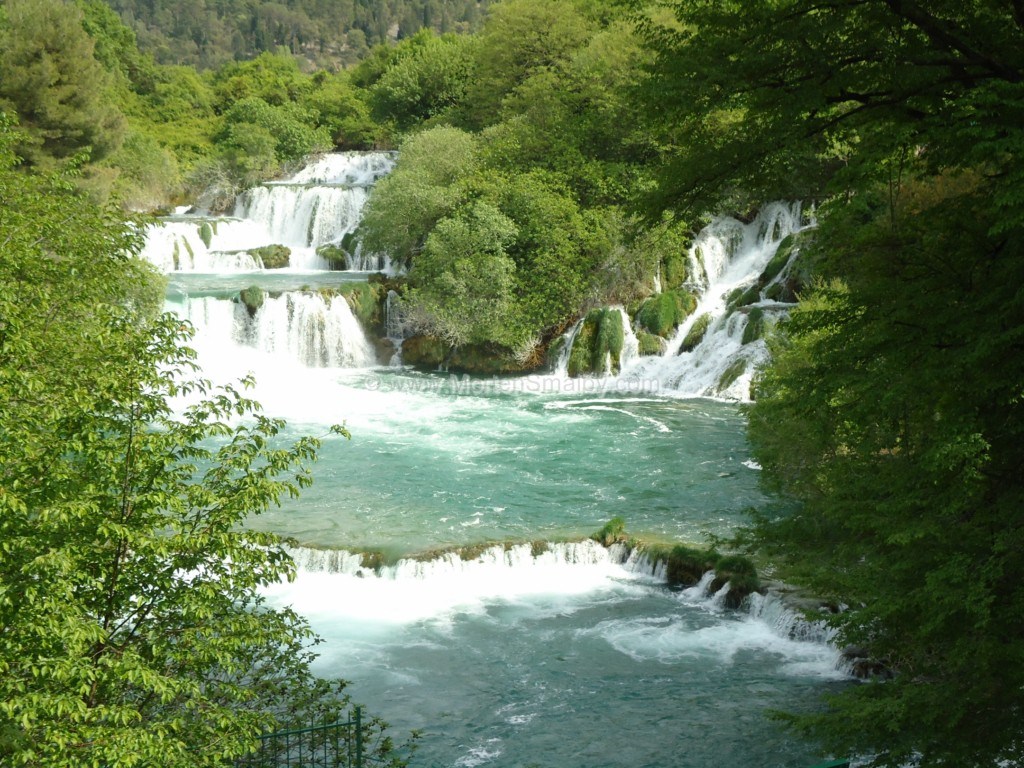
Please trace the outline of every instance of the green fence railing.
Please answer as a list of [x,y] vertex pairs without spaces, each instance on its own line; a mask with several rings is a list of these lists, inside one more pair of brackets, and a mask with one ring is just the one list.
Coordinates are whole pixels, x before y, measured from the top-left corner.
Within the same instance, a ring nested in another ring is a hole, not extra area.
[[270,733],[261,737],[259,748],[249,755],[236,761],[235,768],[364,768],[364,749],[360,707],[355,707],[349,720],[316,726]]

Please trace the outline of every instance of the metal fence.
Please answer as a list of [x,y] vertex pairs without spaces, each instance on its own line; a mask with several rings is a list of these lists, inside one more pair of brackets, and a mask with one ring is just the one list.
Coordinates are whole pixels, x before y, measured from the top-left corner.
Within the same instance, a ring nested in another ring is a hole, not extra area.
[[236,761],[235,768],[364,768],[364,756],[363,734],[361,726],[361,707],[355,707],[350,720],[346,721],[272,733],[262,736],[259,748],[249,755]]

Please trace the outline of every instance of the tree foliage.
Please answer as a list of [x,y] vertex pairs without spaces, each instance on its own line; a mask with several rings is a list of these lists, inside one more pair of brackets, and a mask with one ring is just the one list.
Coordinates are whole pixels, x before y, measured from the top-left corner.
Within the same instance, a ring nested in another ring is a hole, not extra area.
[[82,13],[69,0],[6,0],[0,11],[0,70],[4,71],[0,84],[0,109],[19,115],[21,131],[18,152],[30,163],[46,167],[86,150],[95,160],[118,148],[124,131],[123,115],[110,102],[113,84],[108,73],[94,57],[94,43],[82,26]]
[[661,136],[670,153],[652,203],[693,211],[744,205],[771,193],[824,197],[809,253],[821,280],[772,340],[773,362],[756,382],[749,432],[767,485],[794,500],[791,512],[759,515],[751,541],[785,566],[786,576],[844,607],[828,620],[838,629],[838,643],[858,646],[892,676],[847,687],[816,713],[787,719],[834,754],[859,755],[877,765],[984,766],[1021,761],[1023,563],[1020,472],[1022,303],[1021,130],[1017,118],[1024,99],[1024,18],[1014,2],[783,1],[742,3],[676,2],[673,22],[646,26],[657,57],[649,93],[661,108]]
[[[162,286],[151,268],[135,258],[141,229],[110,208],[97,208],[75,191],[74,179],[16,171],[11,128],[0,124],[0,357],[0,763],[14,766],[218,766],[249,751],[262,731],[336,717],[348,704],[340,685],[318,680],[310,672],[312,634],[305,622],[289,610],[271,609],[260,596],[260,587],[292,575],[295,568],[276,536],[244,530],[239,523],[309,484],[319,441],[308,436],[288,445],[282,438],[283,422],[267,418],[236,388],[214,389],[195,376],[188,329],[174,317],[157,315]],[[372,721],[365,735],[375,757],[385,764],[402,764],[380,721]]]

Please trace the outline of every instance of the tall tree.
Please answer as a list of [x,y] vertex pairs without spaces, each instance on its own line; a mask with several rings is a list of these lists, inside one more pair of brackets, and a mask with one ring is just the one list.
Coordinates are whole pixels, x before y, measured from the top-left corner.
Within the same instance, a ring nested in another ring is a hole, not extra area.
[[17,114],[23,133],[18,152],[30,163],[47,166],[88,149],[92,159],[97,160],[119,147],[124,131],[124,117],[111,101],[112,77],[94,57],[94,42],[82,27],[83,17],[77,6],[67,0],[6,0],[0,8],[0,68],[4,72],[0,84],[0,108]]
[[[319,440],[281,441],[282,422],[260,415],[257,405],[232,388],[213,390],[195,376],[187,329],[174,317],[157,315],[161,285],[153,271],[135,257],[141,229],[111,209],[97,208],[76,192],[73,180],[18,170],[10,148],[15,136],[0,116],[0,501],[0,763],[13,766],[218,766],[251,750],[261,731],[336,717],[348,703],[339,685],[318,680],[310,673],[310,630],[300,616],[264,605],[258,588],[293,574],[293,565],[276,536],[241,529],[244,520],[307,485]],[[364,735],[383,764],[402,764],[376,720]]]
[[1024,247],[1024,130],[1024,16],[1018,3],[891,0],[763,0],[742,3],[677,2],[671,24],[646,23],[657,58],[649,99],[670,155],[653,203],[701,212],[781,194],[824,197],[816,230],[803,237],[802,257],[813,261],[822,280],[773,340],[774,360],[757,382],[749,432],[767,484],[796,501],[789,512],[764,514],[753,530],[753,543],[785,565],[788,577],[844,607],[830,619],[841,643],[859,646],[884,674],[828,698],[822,711],[789,720],[836,755],[858,754],[874,765],[987,766],[1024,759],[1024,644],[1021,629],[1024,612],[1024,488],[1019,471],[1024,417],[1021,408]]

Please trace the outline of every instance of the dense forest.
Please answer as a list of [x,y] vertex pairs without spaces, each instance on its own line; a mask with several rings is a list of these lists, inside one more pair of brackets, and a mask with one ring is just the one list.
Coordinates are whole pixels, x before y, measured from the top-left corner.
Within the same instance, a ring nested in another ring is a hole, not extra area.
[[371,46],[412,36],[422,28],[442,33],[474,31],[479,25],[488,0],[292,0],[284,4],[251,0],[206,0],[139,2],[135,0],[113,0],[110,5],[136,35],[141,48],[163,64],[189,65],[204,69],[284,48],[309,66],[330,69],[355,63],[366,55]]
[[[122,0],[4,0],[0,5],[0,503],[0,761],[14,765],[142,764],[160,754],[164,765],[216,765],[235,755],[292,700],[318,714],[343,700],[311,679],[300,653],[291,681],[278,680],[264,709],[250,706],[245,669],[279,663],[275,649],[300,645],[307,631],[297,616],[251,612],[260,580],[288,572],[271,539],[238,534],[234,524],[304,484],[317,444],[270,449],[278,424],[230,427],[228,416],[255,409],[238,392],[220,393],[176,423],[166,403],[180,386],[167,373],[191,367],[183,332],[156,315],[155,277],[129,257],[140,245],[130,215],[194,201],[213,211],[225,209],[238,191],[329,149],[398,149],[398,167],[375,190],[360,234],[365,246],[403,266],[403,306],[424,339],[504,360],[510,370],[536,368],[552,340],[586,313],[616,302],[629,308],[641,341],[654,351],[693,308],[682,254],[697,227],[718,212],[747,216],[767,199],[801,199],[816,206],[818,224],[796,243],[806,277],[789,318],[768,331],[773,360],[755,379],[748,429],[767,486],[791,502],[786,513],[760,514],[737,542],[787,579],[842,607],[829,617],[840,644],[861,648],[879,674],[830,698],[815,713],[780,717],[833,754],[857,754],[874,765],[990,766],[1024,761],[1024,489],[1021,482],[1024,285],[1024,16],[1019,3],[771,0],[753,2],[549,0],[453,2],[138,3]],[[147,579],[204,563],[202,546],[235,559],[227,595],[208,589],[137,605]],[[195,634],[182,618],[196,612],[224,619]],[[188,641],[160,643],[167,626]],[[380,759],[398,760],[382,736]],[[211,435],[228,442],[220,452],[207,448]]]

